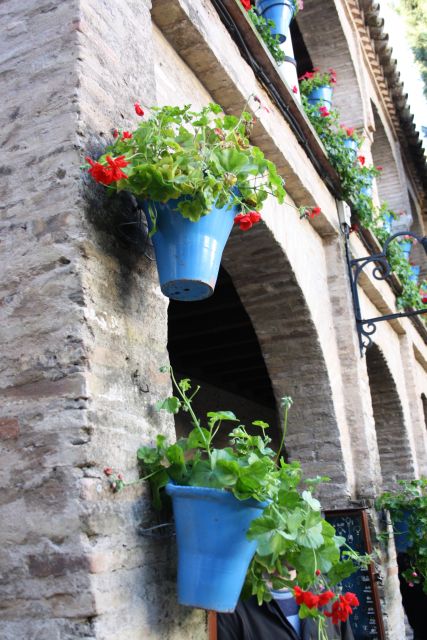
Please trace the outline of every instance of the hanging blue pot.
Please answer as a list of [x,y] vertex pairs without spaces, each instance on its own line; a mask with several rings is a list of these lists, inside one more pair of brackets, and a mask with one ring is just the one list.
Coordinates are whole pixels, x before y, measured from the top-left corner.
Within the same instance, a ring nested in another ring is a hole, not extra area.
[[394,220],[395,220],[394,216],[390,214],[385,214],[384,219],[384,229],[389,233],[391,233]]
[[331,109],[332,102],[333,88],[330,86],[324,86],[313,89],[307,97],[308,103],[313,106],[315,105],[328,107],[326,108]]
[[412,273],[409,278],[412,282],[417,283],[418,283],[418,281],[420,273],[420,266],[416,265],[412,265],[411,267],[411,271]]
[[270,30],[273,35],[278,35],[280,43],[285,42],[290,23],[295,13],[295,4],[293,0],[256,0],[256,4],[257,12],[267,20],[272,20],[276,26]]
[[372,178],[366,177],[365,177],[361,187],[360,190],[360,194],[370,198],[372,197]]
[[352,138],[345,138],[344,141],[344,147],[347,148],[354,158],[356,157],[358,150],[358,145],[357,141]]
[[181,486],[167,484],[166,491],[172,498],[178,549],[178,599],[181,604],[194,607],[224,612],[233,612],[239,598],[249,564],[255,552],[257,544],[246,539],[246,533],[253,519],[260,517],[267,503],[262,503],[252,500],[239,501],[229,492],[212,488]]
[[157,229],[152,237],[161,289],[164,295],[173,299],[185,301],[192,301],[205,299],[213,293],[217,278],[223,250],[232,229],[234,217],[238,212],[237,205],[227,210],[227,206],[220,209],[214,207],[211,212],[195,223],[183,217],[177,208],[178,203],[184,198],[180,198],[163,203],[147,201],[143,201],[142,205],[147,218],[148,226],[151,231],[152,223],[148,208],[154,206],[157,214]]
[[410,253],[412,249],[412,242],[410,241],[401,241],[399,244],[401,249],[404,254],[406,259],[409,260]]

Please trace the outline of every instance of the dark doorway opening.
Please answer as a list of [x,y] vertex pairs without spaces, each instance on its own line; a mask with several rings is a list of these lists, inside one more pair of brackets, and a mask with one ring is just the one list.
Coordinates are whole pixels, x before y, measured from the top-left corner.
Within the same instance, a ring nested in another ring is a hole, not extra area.
[[[233,411],[247,427],[254,420],[261,419],[269,423],[272,428],[270,436],[276,444],[278,437],[276,404],[270,379],[254,329],[228,273],[221,267],[214,295],[203,301],[188,303],[171,300],[169,305],[168,340],[168,348],[171,364],[177,376],[189,378],[202,388],[194,402],[194,407],[201,417],[208,411],[223,409]],[[179,435],[187,429],[177,421],[177,431]]]

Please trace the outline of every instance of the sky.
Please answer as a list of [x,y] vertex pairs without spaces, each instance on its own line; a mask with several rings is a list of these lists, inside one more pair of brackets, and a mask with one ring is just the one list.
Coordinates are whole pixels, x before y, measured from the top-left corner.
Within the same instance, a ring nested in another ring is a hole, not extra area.
[[[422,126],[427,127],[427,101],[423,94],[423,83],[411,49],[405,37],[404,29],[402,29],[402,17],[395,11],[396,0],[381,0],[380,7],[380,15],[385,19],[384,30],[389,36],[389,42],[393,49],[392,57],[396,59],[400,73],[400,79],[403,81],[405,93],[408,93],[408,101],[411,113],[414,115],[414,121],[417,129],[422,137]],[[424,142],[424,147],[427,148],[427,140],[425,137]]]

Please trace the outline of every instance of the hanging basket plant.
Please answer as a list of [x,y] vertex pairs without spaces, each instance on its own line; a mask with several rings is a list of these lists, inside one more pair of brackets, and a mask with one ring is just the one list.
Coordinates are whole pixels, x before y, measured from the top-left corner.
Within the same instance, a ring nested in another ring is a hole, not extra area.
[[[267,423],[257,420],[247,429],[231,411],[208,411],[206,421],[196,416],[192,403],[200,387],[193,388],[190,379],[176,380],[174,373],[168,366],[161,369],[171,375],[176,395],[159,402],[156,408],[174,414],[183,411],[193,425],[187,436],[169,444],[164,434],[157,435],[155,446],[141,446],[137,453],[143,480],[149,480],[155,506],[160,508],[166,491],[172,498],[177,537],[178,557],[178,598],[181,604],[227,612],[234,610],[240,596],[257,595],[259,604],[271,599],[271,588],[290,588],[299,606],[300,618],[312,617],[318,622],[319,640],[327,640],[326,623],[329,617],[334,622],[347,619],[358,602],[355,594],[342,592],[341,581],[362,566],[370,563],[370,556],[361,556],[353,551],[322,516],[320,503],[311,492],[324,477],[303,481],[299,462],[286,463],[282,455],[286,433],[288,416],[292,401],[289,397],[282,398],[283,421],[282,440],[277,451],[271,449]],[[227,424],[230,430],[227,445],[215,447],[214,438]],[[116,491],[126,488],[123,478],[112,474],[108,467],[111,487]]]
[[240,116],[225,115],[219,105],[211,103],[199,111],[191,111],[191,105],[155,107],[150,108],[150,117],[146,119],[143,108],[136,102],[135,111],[142,119],[134,131],[114,131],[115,141],[97,161],[87,158],[89,173],[96,181],[117,192],[125,190],[135,195],[145,211],[154,245],[162,292],[169,297],[184,300],[202,299],[213,293],[223,249],[234,223],[245,231],[261,220],[260,210],[269,195],[274,195],[281,204],[284,200],[285,192],[283,182],[274,164],[266,159],[259,148],[250,144],[249,137],[254,120],[252,115],[244,110]]
[[326,72],[321,72],[319,68],[315,67],[313,70],[305,73],[299,78],[301,95],[305,96],[307,103],[311,106],[325,107],[330,110],[332,104],[332,98],[334,87],[337,81],[335,69],[331,68]]

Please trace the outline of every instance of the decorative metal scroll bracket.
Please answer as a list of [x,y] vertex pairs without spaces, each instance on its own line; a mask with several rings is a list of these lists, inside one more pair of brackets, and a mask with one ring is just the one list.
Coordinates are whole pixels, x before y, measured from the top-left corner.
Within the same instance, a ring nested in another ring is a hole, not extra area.
[[358,291],[358,280],[361,273],[368,264],[377,263],[372,272],[373,277],[378,280],[384,280],[390,276],[392,270],[387,258],[387,251],[390,243],[396,238],[400,236],[410,236],[417,240],[423,247],[427,255],[427,236],[421,237],[410,231],[403,231],[392,234],[385,242],[382,251],[379,253],[360,258],[352,259],[350,255],[349,240],[350,228],[346,221],[342,225],[345,238],[346,260],[347,262],[357,330],[361,356],[362,358],[366,351],[372,344],[372,337],[376,330],[379,322],[392,320],[398,318],[409,317],[427,313],[427,309],[395,313],[382,316],[364,319],[361,314],[360,303]]

